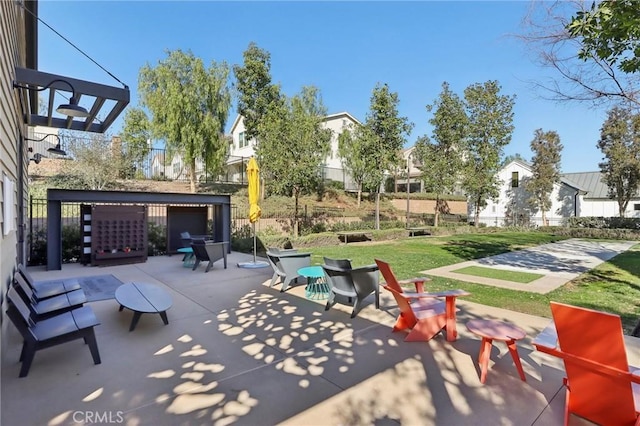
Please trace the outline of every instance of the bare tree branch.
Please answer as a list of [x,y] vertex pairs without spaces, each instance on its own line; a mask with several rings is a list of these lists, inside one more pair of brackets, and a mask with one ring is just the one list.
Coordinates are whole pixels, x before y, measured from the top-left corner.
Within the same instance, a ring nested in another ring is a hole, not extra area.
[[556,1],[552,3],[534,0],[527,15],[523,20],[524,33],[515,36],[526,44],[530,51],[532,57],[541,67],[553,70],[552,75],[529,81],[532,87],[542,98],[561,102],[574,101],[590,103],[593,107],[622,103],[634,108],[640,108],[640,75],[616,72],[614,64],[601,59],[590,53],[586,59],[580,59],[578,55],[583,46],[581,38],[571,36],[566,27],[577,12],[587,10],[591,5],[591,1],[572,0],[574,1]]

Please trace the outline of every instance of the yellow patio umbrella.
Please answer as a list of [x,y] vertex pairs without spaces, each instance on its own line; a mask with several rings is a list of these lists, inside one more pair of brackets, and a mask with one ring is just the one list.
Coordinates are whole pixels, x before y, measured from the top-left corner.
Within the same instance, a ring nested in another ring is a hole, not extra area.
[[253,225],[258,220],[261,214],[261,210],[258,205],[259,191],[259,168],[257,162],[254,157],[251,157],[247,165],[248,190],[249,208],[249,220]]
[[261,214],[261,210],[258,204],[260,182],[259,173],[259,168],[257,162],[254,157],[251,157],[247,165],[248,192],[249,206],[249,220],[253,228],[253,262],[244,262],[238,263],[238,267],[249,268],[254,268],[267,267],[269,263],[262,261],[256,261],[256,237],[255,224],[259,219]]

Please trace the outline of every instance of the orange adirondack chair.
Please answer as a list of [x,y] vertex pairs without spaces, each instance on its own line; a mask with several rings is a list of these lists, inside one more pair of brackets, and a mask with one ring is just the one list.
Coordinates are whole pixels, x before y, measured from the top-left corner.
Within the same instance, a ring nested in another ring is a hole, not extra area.
[[635,403],[640,401],[640,370],[637,376],[631,372],[635,369],[628,365],[620,316],[616,315],[554,302],[550,302],[554,322],[532,342],[539,351],[563,358],[567,377],[563,380],[566,387],[565,426],[569,423],[570,414],[574,414],[601,425],[640,425],[640,404]]
[[[446,341],[455,341],[458,335],[456,325],[456,297],[465,296],[471,294],[463,290],[452,290],[440,292],[423,292],[423,284],[429,278],[418,278],[402,281],[398,281],[387,262],[376,259],[375,260],[386,282],[383,287],[392,293],[400,309],[400,313],[393,328],[393,332],[411,329],[404,341],[428,341],[441,331],[446,330]],[[414,293],[404,292],[399,283],[414,283],[418,292]]]

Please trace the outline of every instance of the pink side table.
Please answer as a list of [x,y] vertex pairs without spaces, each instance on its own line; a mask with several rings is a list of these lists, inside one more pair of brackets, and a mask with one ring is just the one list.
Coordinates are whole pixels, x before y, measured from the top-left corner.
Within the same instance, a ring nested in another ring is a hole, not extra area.
[[492,344],[493,339],[505,342],[508,348],[522,381],[526,380],[516,346],[516,341],[526,337],[526,332],[517,326],[502,321],[494,320],[475,319],[466,323],[467,329],[472,333],[481,337],[482,339],[478,360],[481,368],[481,383],[485,383]]

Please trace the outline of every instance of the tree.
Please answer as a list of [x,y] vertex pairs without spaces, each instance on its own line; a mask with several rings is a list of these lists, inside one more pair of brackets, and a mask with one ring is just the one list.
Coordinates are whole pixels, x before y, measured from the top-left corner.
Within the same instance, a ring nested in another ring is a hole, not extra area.
[[117,181],[122,162],[122,156],[118,146],[112,144],[113,139],[106,135],[98,134],[92,134],[87,138],[81,138],[71,134],[67,137],[68,141],[67,145],[70,157],[74,160],[64,161],[62,170],[67,182],[73,182],[73,189],[103,190],[114,186]]
[[125,156],[131,163],[137,171],[142,170],[143,164],[151,149],[149,143],[151,136],[150,124],[147,115],[141,108],[134,107],[128,109],[125,114],[122,134],[125,151]]
[[234,65],[233,70],[237,81],[236,85],[239,95],[237,113],[244,117],[245,132],[247,140],[254,138],[259,139],[260,123],[264,118],[272,104],[281,100],[279,85],[272,84],[270,72],[270,53],[256,46],[252,41],[243,55],[243,66]]
[[363,186],[367,180],[367,176],[368,171],[366,154],[367,148],[370,145],[371,135],[367,127],[360,124],[356,124],[344,130],[338,137],[338,154],[340,155],[343,166],[348,172],[357,186],[357,206],[360,207]]
[[531,195],[529,201],[533,208],[541,210],[543,226],[547,226],[546,212],[550,209],[552,202],[550,196],[553,190],[554,184],[558,183],[560,179],[560,166],[562,146],[559,135],[554,131],[549,131],[545,132],[541,129],[537,129],[534,134],[534,138],[531,142],[530,146],[534,154],[532,160],[532,175],[525,185],[525,190]]
[[527,162],[527,161],[521,154],[517,153],[514,154],[506,155],[501,162],[500,167],[501,168],[507,165],[513,161],[519,160],[517,161]]
[[579,57],[584,60],[590,60],[594,56],[612,66],[617,66],[623,73],[634,73],[640,71],[640,11],[637,0],[604,0],[596,4],[594,1],[589,11],[583,10],[578,12],[572,19],[567,28],[571,36],[582,38],[582,47],[579,53]]
[[189,51],[176,50],[167,52],[167,58],[159,62],[155,69],[146,64],[140,71],[138,92],[142,103],[152,114],[151,127],[153,135],[165,140],[170,151],[174,150],[183,155],[188,166],[191,189],[195,193],[197,179],[195,171],[197,158],[222,164],[225,160],[227,149],[224,130],[230,106],[231,98],[228,85],[229,69],[226,63],[212,62],[211,66],[207,69],[201,59],[197,58]]
[[404,145],[406,138],[413,128],[413,123],[410,123],[406,117],[400,117],[398,111],[399,98],[397,92],[390,92],[388,84],[378,85],[373,90],[370,102],[370,109],[364,125],[369,136],[364,139],[368,142],[363,150],[366,160],[366,180],[365,185],[375,189],[376,199],[375,228],[379,230],[380,222],[380,189],[384,181],[386,171],[398,167],[401,161],[399,155]]
[[464,91],[464,95],[468,119],[468,141],[464,174],[462,185],[474,208],[474,219],[475,227],[479,226],[479,211],[486,206],[487,199],[496,198],[499,194],[499,186],[498,173],[503,149],[510,142],[514,126],[512,125],[515,96],[500,95],[500,86],[497,81],[488,81],[483,84],[477,83],[468,87]]
[[624,217],[626,209],[631,198],[637,194],[640,181],[640,114],[633,114],[629,109],[615,107],[610,110],[601,130],[601,135],[597,145],[604,155],[604,161],[599,164],[603,181],[608,187],[608,196],[618,202],[619,216]]
[[637,2],[633,0],[602,1],[588,9],[584,1],[575,1],[536,2],[525,20],[526,31],[521,37],[529,46],[543,67],[552,69],[558,77],[551,77],[547,80],[534,82],[535,86],[550,94],[549,98],[555,100],[588,102],[596,106],[609,103],[627,102],[640,107],[640,76],[637,72],[639,64],[639,49],[638,34],[640,26]]
[[296,201],[292,221],[294,237],[298,235],[299,196],[317,187],[321,177],[321,167],[330,151],[331,130],[323,128],[322,123],[326,113],[319,91],[316,87],[303,87],[300,93],[280,104],[275,104],[268,110],[258,129],[260,136],[257,142],[256,151],[263,175],[269,181],[269,185],[276,193],[292,195]]
[[438,99],[433,104],[427,105],[427,111],[434,111],[434,116],[428,121],[433,127],[433,143],[425,136],[419,139],[416,144],[416,150],[414,154],[422,165],[422,179],[426,187],[436,194],[436,201],[434,209],[434,226],[438,227],[439,214],[444,208],[444,204],[441,199],[442,195],[452,193],[459,181],[463,164],[467,126],[467,118],[462,100],[450,90],[448,82],[444,82]]

